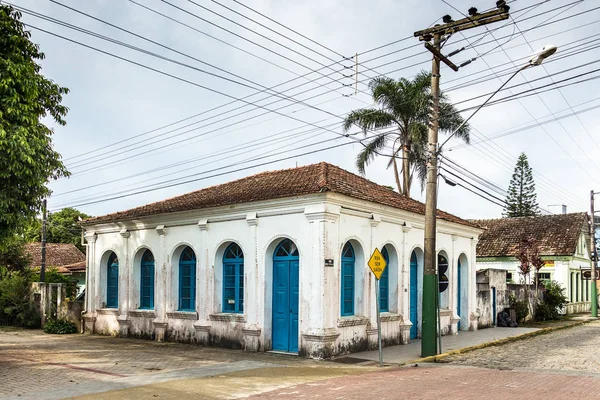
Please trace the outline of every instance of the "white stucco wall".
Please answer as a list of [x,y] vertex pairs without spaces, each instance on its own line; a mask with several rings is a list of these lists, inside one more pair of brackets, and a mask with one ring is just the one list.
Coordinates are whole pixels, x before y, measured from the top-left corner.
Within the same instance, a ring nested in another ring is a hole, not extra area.
[[[366,263],[374,249],[386,246],[390,255],[390,310],[382,315],[383,342],[388,345],[408,342],[411,323],[409,317],[409,266],[412,251],[423,252],[423,216],[397,209],[330,193],[154,216],[134,220],[84,226],[88,243],[88,285],[86,329],[101,333],[193,342],[258,351],[271,350],[272,288],[273,253],[280,240],[291,239],[299,248],[299,353],[320,358],[374,347],[376,340],[375,280]],[[476,329],[476,321],[472,316],[475,306],[475,248],[480,230],[438,220],[438,251],[443,251],[448,257],[450,282],[441,313],[443,333],[456,333],[458,320],[462,329]],[[238,243],[244,253],[244,314],[222,313],[222,258],[225,247],[232,242]],[[196,312],[178,312],[178,259],[184,246],[190,246],[196,254]],[[340,261],[342,248],[349,240],[355,249],[355,314],[349,317],[341,317]],[[149,248],[155,257],[155,287],[154,310],[139,310],[139,266],[141,254]],[[106,309],[106,263],[111,250],[117,254],[119,261],[119,309]],[[456,270],[459,257],[462,261],[461,316],[456,313],[457,299]],[[333,267],[325,266],[325,259],[334,259]],[[422,281],[422,255],[418,282]],[[419,296],[419,316],[422,301]]]

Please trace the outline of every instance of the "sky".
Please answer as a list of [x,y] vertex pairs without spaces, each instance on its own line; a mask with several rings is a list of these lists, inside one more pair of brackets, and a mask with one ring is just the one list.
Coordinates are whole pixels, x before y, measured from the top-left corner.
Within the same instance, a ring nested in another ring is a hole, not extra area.
[[[412,33],[440,22],[445,13],[457,20],[463,16],[447,3],[464,13],[472,6],[484,11],[495,6],[492,0],[402,0],[246,1],[222,0],[87,0],[15,0],[8,2],[24,8],[22,20],[45,55],[41,73],[71,91],[62,101],[69,108],[66,127],[45,120],[54,130],[53,141],[72,177],[49,183],[53,193],[48,202],[51,212],[71,205],[93,216],[127,209],[268,170],[288,168],[325,161],[357,173],[355,162],[364,134],[353,128],[344,136],[341,121],[352,110],[374,106],[367,84],[373,77],[410,78],[431,68],[431,55]],[[600,138],[594,128],[600,124],[598,115],[600,50],[595,48],[599,41],[600,7],[594,0],[511,0],[511,19],[452,35],[443,46],[445,55],[465,47],[451,58],[456,64],[475,59],[455,72],[442,65],[441,88],[465,118],[545,44],[557,45],[559,51],[543,64],[520,72],[493,100],[506,100],[482,109],[471,118],[471,144],[453,138],[443,147],[445,177],[464,186],[447,186],[441,178],[438,207],[464,218],[497,218],[503,214],[498,202],[504,198],[518,155],[525,151],[534,172],[539,206],[547,212],[559,212],[563,203],[569,212],[589,210],[589,190],[600,190]],[[388,158],[380,157],[367,166],[366,177],[380,184],[395,186],[392,170],[387,168]],[[91,35],[39,18],[40,14],[96,34]],[[424,200],[418,181],[412,187],[413,198]]]

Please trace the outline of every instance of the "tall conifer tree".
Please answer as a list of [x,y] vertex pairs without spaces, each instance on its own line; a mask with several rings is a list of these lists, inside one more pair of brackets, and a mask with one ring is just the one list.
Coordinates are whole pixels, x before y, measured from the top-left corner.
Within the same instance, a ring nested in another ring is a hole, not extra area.
[[509,217],[536,216],[540,213],[537,201],[537,196],[531,168],[524,152],[519,157],[509,185],[508,192],[506,199],[506,205],[504,209],[504,216]]

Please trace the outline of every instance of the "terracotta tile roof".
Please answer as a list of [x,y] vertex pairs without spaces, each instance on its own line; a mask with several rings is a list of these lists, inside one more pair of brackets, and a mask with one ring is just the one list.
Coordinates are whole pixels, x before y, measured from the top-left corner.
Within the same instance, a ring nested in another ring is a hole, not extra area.
[[[199,209],[211,207],[245,203],[327,192],[332,192],[421,214],[425,213],[425,205],[357,175],[325,162],[289,169],[265,172],[230,182],[210,187],[172,198],[132,209],[85,220],[82,225],[95,223],[130,219],[166,213]],[[478,226],[451,214],[438,210],[438,218],[467,226],[477,227]]]
[[575,254],[578,241],[582,230],[588,229],[588,218],[586,213],[573,213],[567,214],[527,217],[508,218],[484,220],[470,220],[486,229],[479,237],[476,252],[477,257],[488,257],[517,256],[519,244],[523,237],[533,237],[539,242],[541,256],[557,256],[566,255],[570,256]]
[[[47,267],[62,267],[67,265],[81,262],[85,262],[86,257],[74,244],[50,243],[46,243],[46,263]],[[25,245],[25,253],[31,256],[31,267],[41,267],[41,243],[37,242],[38,243],[29,243]]]
[[60,268],[66,270],[66,272],[73,273],[86,272],[86,262],[85,260],[83,261],[66,265]]

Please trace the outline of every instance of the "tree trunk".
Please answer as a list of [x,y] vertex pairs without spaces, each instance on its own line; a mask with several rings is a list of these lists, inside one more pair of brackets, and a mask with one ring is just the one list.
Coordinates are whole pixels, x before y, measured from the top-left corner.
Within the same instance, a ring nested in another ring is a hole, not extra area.
[[403,157],[403,194],[408,197],[410,197],[410,165],[409,160],[408,145],[403,145],[402,155]]
[[403,190],[401,185],[400,178],[398,170],[398,166],[396,161],[396,157],[394,156],[392,159],[393,166],[395,178],[399,194],[400,192],[401,194]]

